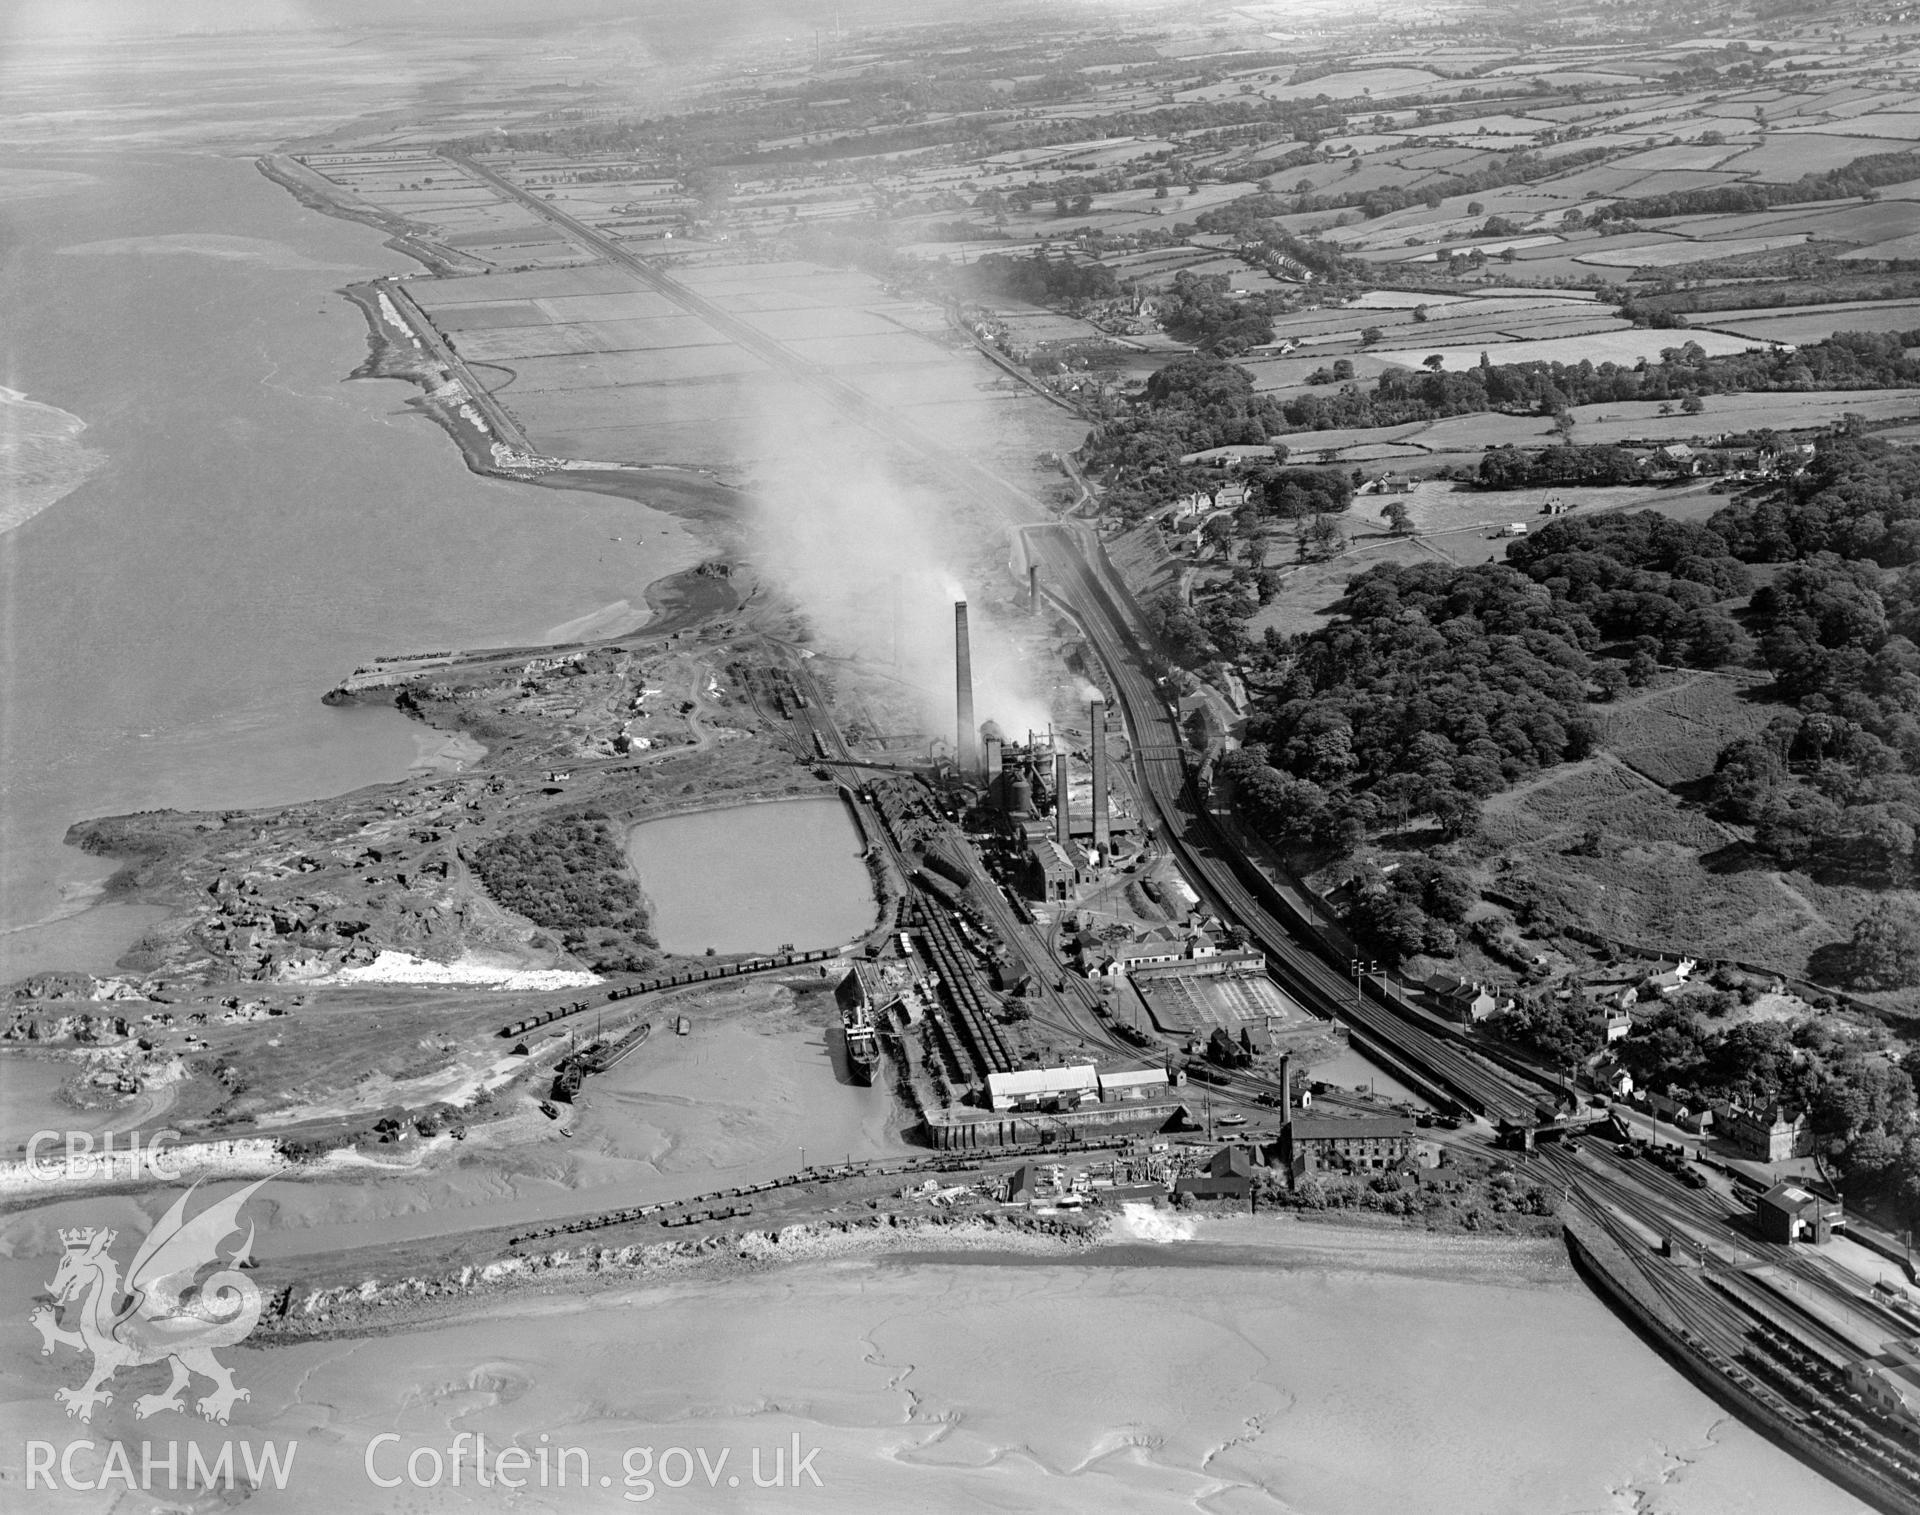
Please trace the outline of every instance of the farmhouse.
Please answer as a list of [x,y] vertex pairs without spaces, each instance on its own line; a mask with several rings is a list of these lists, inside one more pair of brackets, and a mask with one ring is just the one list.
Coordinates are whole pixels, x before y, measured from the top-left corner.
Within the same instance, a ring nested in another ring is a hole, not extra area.
[[1424,987],[1442,1011],[1454,1019],[1469,1023],[1476,1023],[1493,1015],[1501,1008],[1501,1003],[1492,990],[1477,980],[1466,980],[1450,974],[1433,974],[1425,980]]

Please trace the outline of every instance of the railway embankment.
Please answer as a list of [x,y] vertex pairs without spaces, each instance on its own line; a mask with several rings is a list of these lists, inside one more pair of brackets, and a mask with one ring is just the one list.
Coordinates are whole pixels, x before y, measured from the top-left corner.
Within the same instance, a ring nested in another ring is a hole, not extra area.
[[1570,1212],[1563,1223],[1566,1245],[1576,1271],[1650,1346],[1706,1394],[1764,1437],[1811,1466],[1871,1506],[1890,1515],[1920,1515],[1920,1490],[1879,1465],[1870,1448],[1840,1434],[1844,1419],[1817,1405],[1794,1402],[1751,1370],[1753,1365],[1728,1359],[1677,1307],[1652,1287],[1645,1273],[1602,1225],[1578,1212]]

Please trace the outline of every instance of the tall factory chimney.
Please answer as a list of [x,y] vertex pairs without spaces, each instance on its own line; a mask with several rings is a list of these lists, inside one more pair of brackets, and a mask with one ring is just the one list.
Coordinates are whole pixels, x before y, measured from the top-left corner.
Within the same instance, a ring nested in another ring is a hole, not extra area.
[[1041,606],[1040,583],[1040,569],[1037,563],[1029,564],[1028,575],[1029,601],[1029,610],[1031,614],[1039,614]]
[[1064,851],[1070,843],[1070,805],[1068,761],[1065,751],[1056,749],[1054,755],[1055,839]]
[[1292,1113],[1291,1100],[1291,1052],[1283,1052],[1280,1059],[1279,1078],[1282,1090],[1280,1102],[1280,1123],[1283,1127],[1290,1122]]
[[1105,863],[1111,848],[1111,838],[1109,825],[1105,704],[1102,698],[1094,698],[1090,705],[1090,750],[1092,785],[1092,845]]
[[978,753],[979,736],[974,717],[967,604],[961,600],[955,602],[957,737],[955,759],[958,772],[964,782],[977,782],[979,770]]

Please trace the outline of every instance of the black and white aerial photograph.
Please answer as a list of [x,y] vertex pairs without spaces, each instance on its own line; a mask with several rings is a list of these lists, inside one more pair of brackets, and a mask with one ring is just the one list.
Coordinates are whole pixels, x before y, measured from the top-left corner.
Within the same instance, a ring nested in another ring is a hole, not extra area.
[[0,1506],[23,1515],[1811,1515],[1920,1514],[1920,3],[1875,0],[0,0]]

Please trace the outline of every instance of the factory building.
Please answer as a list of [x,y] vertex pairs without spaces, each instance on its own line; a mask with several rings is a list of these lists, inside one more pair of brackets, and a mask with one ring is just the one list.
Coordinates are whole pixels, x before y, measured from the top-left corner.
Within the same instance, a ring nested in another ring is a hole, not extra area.
[[1069,843],[1064,847],[1052,836],[1029,837],[1030,878],[1036,898],[1061,902],[1071,898],[1074,890],[1092,878],[1091,862],[1077,843]]
[[1403,1117],[1356,1117],[1294,1117],[1288,1121],[1282,1137],[1283,1159],[1294,1181],[1329,1170],[1383,1171],[1395,1167],[1413,1153],[1416,1123]]
[[1089,748],[1092,778],[1091,813],[1092,847],[1103,860],[1111,854],[1112,839],[1107,771],[1107,730],[1104,698],[1094,698],[1089,706]]
[[1419,1138],[1415,1121],[1398,1116],[1312,1117],[1293,1113],[1291,1055],[1282,1053],[1279,1072],[1282,1123],[1278,1145],[1281,1164],[1292,1185],[1323,1171],[1388,1172],[1399,1168],[1411,1159],[1429,1167],[1439,1165],[1439,1144]]
[[1111,978],[1131,975],[1137,971],[1211,958],[1217,955],[1218,947],[1206,932],[1194,932],[1153,936],[1141,941],[1120,943],[1107,949],[1090,952],[1083,959],[1083,970],[1088,978]]
[[1165,1068],[1131,1069],[1099,1074],[1091,1064],[1017,1070],[989,1074],[987,1080],[991,1106],[994,1111],[1044,1108],[1075,1109],[1084,1101],[1112,1104],[1159,1101],[1167,1095],[1169,1084]]

